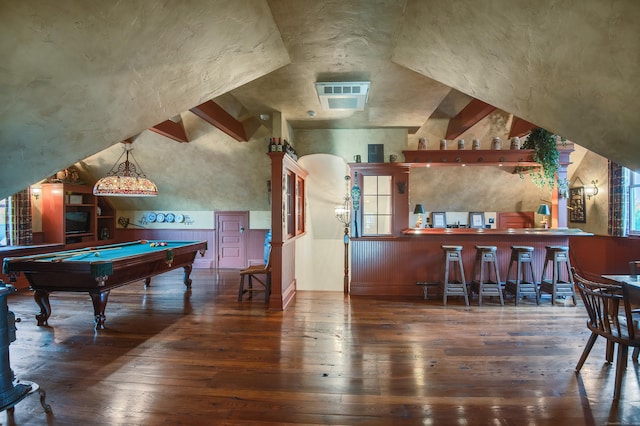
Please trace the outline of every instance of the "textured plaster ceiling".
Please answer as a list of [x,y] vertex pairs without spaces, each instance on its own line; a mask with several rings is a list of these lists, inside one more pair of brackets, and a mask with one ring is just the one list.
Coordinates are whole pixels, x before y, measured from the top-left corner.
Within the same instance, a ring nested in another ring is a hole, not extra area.
[[[627,0],[543,1],[508,0],[480,1],[390,0],[342,1],[270,0],[162,2],[99,2],[27,0],[20,2],[0,2],[0,144],[4,159],[0,174],[0,196],[7,195],[205,101],[223,96],[237,100],[249,116],[278,110],[293,128],[406,128],[409,135],[442,132],[448,118],[456,114],[471,98],[478,98],[506,112],[552,130],[589,149],[635,169],[640,169],[640,151],[638,147],[640,96],[640,2]],[[314,81],[371,80],[371,93],[366,111],[349,114],[322,112],[313,85]],[[309,109],[318,112],[314,119],[306,115]]]

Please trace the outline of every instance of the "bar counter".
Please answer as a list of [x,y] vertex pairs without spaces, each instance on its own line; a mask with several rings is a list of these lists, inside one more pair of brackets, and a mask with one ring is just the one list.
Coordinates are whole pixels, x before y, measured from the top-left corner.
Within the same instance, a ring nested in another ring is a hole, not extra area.
[[569,246],[569,237],[583,236],[587,237],[594,235],[577,229],[561,228],[548,229],[536,228],[515,229],[457,228],[408,228],[403,231],[401,236],[362,237],[351,239],[351,273],[350,294],[355,295],[392,296],[423,296],[423,290],[415,282],[437,282],[441,280],[443,268],[443,258],[442,245],[459,245],[463,247],[463,262],[466,281],[471,283],[475,256],[475,245],[491,245],[498,247],[497,256],[501,282],[505,281],[512,245],[524,245],[534,247],[534,270],[538,282],[542,271],[546,246],[551,245]]

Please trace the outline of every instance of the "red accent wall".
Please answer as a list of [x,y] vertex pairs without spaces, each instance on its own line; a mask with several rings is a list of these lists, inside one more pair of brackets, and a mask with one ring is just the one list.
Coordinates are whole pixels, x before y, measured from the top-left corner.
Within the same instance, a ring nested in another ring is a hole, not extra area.
[[573,237],[569,239],[571,259],[572,264],[577,270],[582,272],[587,276],[595,279],[603,274],[629,274],[629,261],[640,260],[640,237],[626,237],[626,238],[606,236],[594,236],[585,238]]

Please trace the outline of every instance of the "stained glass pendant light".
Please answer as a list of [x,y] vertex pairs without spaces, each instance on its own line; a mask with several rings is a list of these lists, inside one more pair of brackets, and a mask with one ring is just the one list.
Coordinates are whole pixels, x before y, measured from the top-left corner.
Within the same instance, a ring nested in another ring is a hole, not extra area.
[[[138,197],[158,196],[157,185],[147,178],[131,152],[132,147],[130,142],[123,142],[124,150],[112,168],[105,177],[98,180],[95,185],[93,190],[93,194],[99,196]],[[127,155],[125,161],[118,164],[123,155]],[[128,160],[131,155],[132,161]]]

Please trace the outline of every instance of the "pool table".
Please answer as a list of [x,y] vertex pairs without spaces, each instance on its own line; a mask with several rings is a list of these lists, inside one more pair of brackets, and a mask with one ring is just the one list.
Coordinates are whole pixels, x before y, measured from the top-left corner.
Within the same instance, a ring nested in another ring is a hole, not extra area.
[[38,326],[46,326],[51,313],[49,294],[54,291],[81,292],[88,292],[92,300],[94,311],[95,330],[104,329],[105,317],[104,313],[110,290],[142,279],[145,279],[145,286],[149,286],[151,277],[180,267],[184,268],[183,282],[189,288],[191,284],[190,274],[197,251],[203,256],[207,248],[207,241],[165,241],[142,240],[130,242],[28,256],[4,258],[2,271],[14,280],[21,271],[26,277],[34,294],[34,298],[41,310],[36,316]]

